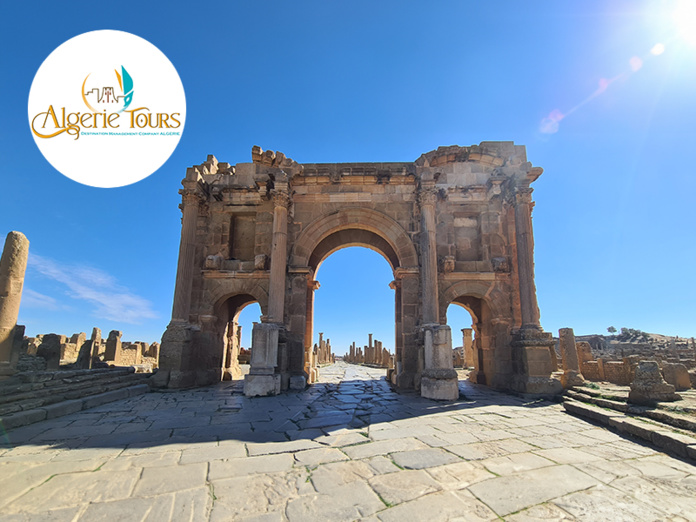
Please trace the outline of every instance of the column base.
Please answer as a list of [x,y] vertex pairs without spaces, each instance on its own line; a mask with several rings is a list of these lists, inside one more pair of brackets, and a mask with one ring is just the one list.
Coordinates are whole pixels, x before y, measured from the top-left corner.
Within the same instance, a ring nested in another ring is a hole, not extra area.
[[485,385],[489,384],[487,382],[486,376],[484,372],[480,370],[476,371],[474,371],[470,372],[469,380],[473,383],[478,384]]
[[245,375],[244,389],[244,393],[246,397],[269,396],[279,395],[281,386],[280,374],[262,375],[250,375]]
[[402,389],[414,389],[414,373],[408,373],[403,371],[399,373],[398,372],[395,379],[397,388]]
[[514,332],[512,344],[513,350],[513,366],[514,374],[511,389],[516,392],[538,396],[552,396],[562,392],[563,387],[560,381],[552,376],[554,369],[549,348],[555,344],[551,334],[544,331],[537,327],[530,328],[523,328]]
[[307,383],[305,376],[301,375],[290,376],[289,383],[289,388],[293,390],[305,390]]
[[448,401],[458,399],[459,395],[458,382],[458,377],[456,371],[452,369],[427,369],[422,373],[421,380],[421,397],[437,400],[444,400]]
[[561,376],[561,383],[564,389],[568,389],[574,386],[582,386],[585,382],[584,378],[581,373],[573,370],[566,370]]

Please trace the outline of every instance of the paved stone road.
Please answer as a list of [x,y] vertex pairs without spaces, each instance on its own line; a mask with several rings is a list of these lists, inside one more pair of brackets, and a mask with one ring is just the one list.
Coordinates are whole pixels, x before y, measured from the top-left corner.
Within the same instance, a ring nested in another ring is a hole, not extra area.
[[383,377],[384,371],[338,363],[322,370],[323,383],[299,393],[269,398],[244,399],[238,384],[226,383],[194,391],[148,394],[11,431],[4,439],[11,444],[0,450],[0,520],[249,520],[272,521],[382,520],[386,521],[491,520],[696,520],[696,467],[564,413],[558,404],[530,402],[461,382],[464,399],[446,404],[392,392]]

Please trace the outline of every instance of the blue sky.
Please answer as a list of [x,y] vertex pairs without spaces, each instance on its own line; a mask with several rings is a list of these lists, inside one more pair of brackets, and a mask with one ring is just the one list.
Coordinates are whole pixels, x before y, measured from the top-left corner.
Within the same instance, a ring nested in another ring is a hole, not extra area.
[[[546,171],[535,186],[536,280],[543,327],[550,332],[569,325],[579,334],[604,332],[607,326],[630,327],[667,335],[696,336],[695,214],[693,201],[696,185],[693,150],[696,125],[696,18],[681,12],[679,25],[671,17],[679,2],[599,1],[568,2],[548,1],[492,1],[486,2],[201,2],[196,6],[171,2],[132,2],[80,4],[4,2],[0,8],[0,100],[0,152],[4,200],[0,206],[0,234],[20,229],[32,243],[20,318],[29,334],[120,329],[126,340],[158,341],[170,317],[180,233],[179,188],[187,166],[203,162],[209,153],[229,163],[248,162],[252,145],[279,151],[300,162],[411,161],[440,145],[469,145],[486,140],[511,140],[527,146],[529,160]],[[32,138],[27,119],[27,98],[34,73],[52,50],[73,36],[96,29],[118,29],[141,36],[157,46],[176,66],[187,94],[187,123],[178,148],[158,172],[131,186],[107,190],[79,185],[55,171],[41,155]],[[320,267],[315,334],[323,330],[339,354],[353,340],[365,344],[369,331],[393,349],[393,294],[387,285],[392,278],[386,261],[366,249],[345,249],[334,254]],[[450,313],[456,346],[466,318]]]

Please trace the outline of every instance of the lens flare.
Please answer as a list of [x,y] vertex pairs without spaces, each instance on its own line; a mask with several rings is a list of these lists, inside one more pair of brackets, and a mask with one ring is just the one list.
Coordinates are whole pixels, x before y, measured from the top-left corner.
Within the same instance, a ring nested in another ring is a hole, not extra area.
[[665,50],[665,45],[661,43],[656,43],[658,44],[654,45],[650,51],[651,54],[655,56],[661,55]]

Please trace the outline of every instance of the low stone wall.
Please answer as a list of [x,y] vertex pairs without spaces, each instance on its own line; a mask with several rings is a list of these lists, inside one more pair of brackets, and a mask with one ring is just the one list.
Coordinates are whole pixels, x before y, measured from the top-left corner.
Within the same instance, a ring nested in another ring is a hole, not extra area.
[[632,380],[631,369],[630,365],[625,361],[606,361],[603,366],[604,372],[604,380],[618,385],[622,385],[626,386],[630,384]]
[[74,334],[70,337],[56,334],[41,334],[34,337],[23,337],[16,371],[29,371],[37,369],[52,369],[56,370],[61,366],[88,368],[95,365],[130,366],[141,366],[153,370],[158,367],[159,351],[159,343],[133,342],[121,342],[122,331],[111,331],[107,339],[102,338],[100,329],[94,328],[91,339],[83,332]]
[[581,341],[576,344],[581,372],[587,381],[607,382],[628,387],[633,382],[636,366],[643,360],[653,360],[657,362],[665,381],[680,390],[684,390],[694,387],[692,376],[696,374],[693,369],[696,363],[693,359],[670,356],[666,357],[662,354],[655,354],[648,356],[633,355],[626,357],[621,361],[610,360],[600,357],[595,359],[592,353],[592,349],[589,343]]
[[582,361],[581,364],[581,372],[585,379],[591,381],[600,381],[604,380],[601,376],[598,361]]

